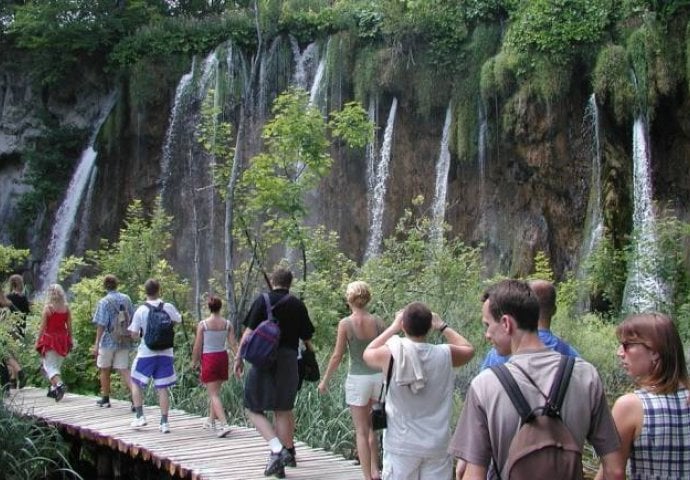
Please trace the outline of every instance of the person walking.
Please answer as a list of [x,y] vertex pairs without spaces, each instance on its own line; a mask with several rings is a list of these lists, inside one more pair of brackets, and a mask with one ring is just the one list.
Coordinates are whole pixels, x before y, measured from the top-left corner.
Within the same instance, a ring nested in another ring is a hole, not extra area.
[[64,290],[59,284],[52,284],[47,288],[46,303],[43,310],[35,347],[41,357],[43,370],[50,383],[47,396],[58,402],[62,399],[68,387],[61,381],[61,367],[63,363],[73,346],[72,335],[71,312],[67,303]]
[[[493,344],[499,354],[512,356],[505,365],[531,408],[544,405],[545,392],[549,392],[564,355],[547,348],[541,341],[538,334],[539,302],[527,282],[516,280],[504,280],[488,288],[482,296],[482,322],[486,329],[485,337]],[[472,380],[462,411],[448,449],[449,453],[467,463],[463,477],[456,467],[456,479],[480,480],[509,477],[505,469],[511,443],[521,425],[521,418],[494,370],[488,369],[483,371]],[[617,452],[620,444],[613,420],[609,411],[602,382],[595,367],[579,358],[575,358],[572,372],[559,415],[581,452],[585,439],[592,444],[603,465],[605,480],[620,480],[624,479],[622,463]],[[542,470],[540,479],[551,473]]]
[[[413,302],[397,313],[393,323],[368,345],[363,354],[363,358],[370,367],[386,372],[391,369],[391,381],[388,387],[385,405],[387,427],[383,441],[383,466],[382,479],[387,480],[414,480],[451,478],[452,470],[452,458],[446,451],[449,440],[455,378],[454,369],[467,363],[474,354],[474,348],[465,338],[430,310],[423,302]],[[439,344],[430,342],[429,333],[436,330],[447,342]],[[398,332],[404,332],[404,337],[399,337]]]
[[134,309],[130,297],[118,291],[118,278],[110,273],[103,278],[103,284],[106,294],[98,303],[92,321],[96,326],[96,334],[94,346],[92,352],[96,358],[96,364],[99,370],[101,397],[96,403],[99,407],[110,408],[111,378],[111,372],[113,368],[119,373],[124,384],[131,395],[131,382],[129,370],[130,353],[134,344],[130,334],[126,330],[119,334],[119,328],[127,328],[129,324],[122,326],[117,326],[120,312],[124,312],[125,319],[132,319]]
[[221,316],[222,301],[217,296],[208,296],[207,305],[210,312],[210,316],[198,324],[192,353],[193,367],[201,367],[200,379],[207,389],[209,400],[209,414],[208,423],[204,425],[217,432],[219,439],[228,436],[232,428],[227,424],[225,413],[219,394],[224,382],[229,379],[229,358],[227,349],[229,345],[232,352],[237,352],[237,344],[235,338],[234,329],[230,321]]
[[[265,476],[274,475],[282,479],[285,475],[285,466],[296,467],[296,456],[294,442],[295,421],[293,411],[299,381],[297,359],[299,339],[302,339],[307,349],[313,350],[311,343],[314,328],[305,305],[301,300],[289,293],[293,278],[292,273],[284,268],[276,268],[271,277],[271,291],[267,293],[268,305],[263,294],[256,297],[243,323],[245,327],[240,344],[240,349],[249,336],[267,316],[268,309],[275,307],[273,314],[280,328],[280,339],[275,363],[269,368],[251,367],[247,374],[244,387],[244,405],[248,418],[267,442],[270,450],[268,461],[264,472]],[[240,378],[244,370],[244,361],[239,353],[235,356],[234,369],[235,375]],[[274,411],[273,423],[267,417],[265,411]]]
[[356,281],[347,285],[346,300],[352,314],[338,323],[336,343],[325,373],[317,389],[322,394],[326,393],[330,379],[341,363],[346,350],[349,352],[349,367],[345,387],[345,400],[350,409],[355,428],[357,453],[365,480],[376,480],[380,478],[378,440],[371,423],[371,409],[381,390],[383,379],[382,370],[369,367],[363,360],[363,353],[367,345],[383,331],[385,327],[382,321],[368,312],[366,308],[371,299],[371,291],[369,285],[362,281]]
[[143,394],[142,389],[146,389],[151,379],[158,393],[159,406],[161,414],[159,428],[162,433],[170,433],[170,428],[168,416],[169,410],[169,387],[175,385],[177,379],[173,361],[174,357],[172,341],[164,348],[151,348],[146,340],[154,336],[158,338],[164,337],[172,339],[172,325],[181,322],[181,315],[174,305],[160,300],[160,282],[155,279],[148,279],[144,286],[146,297],[145,303],[139,306],[135,312],[129,327],[133,340],[141,339],[131,369],[131,383],[133,403],[135,411],[135,417],[131,424],[132,428],[140,428],[148,424],[143,411]]
[[[621,459],[629,468],[629,480],[659,479],[678,480],[690,478],[690,387],[683,345],[676,327],[670,317],[662,313],[648,312],[630,316],[617,326],[616,332],[620,345],[616,353],[623,368],[637,386],[634,392],[623,395],[614,404],[612,413],[621,441]],[[601,480],[604,472],[600,470],[596,479]]]

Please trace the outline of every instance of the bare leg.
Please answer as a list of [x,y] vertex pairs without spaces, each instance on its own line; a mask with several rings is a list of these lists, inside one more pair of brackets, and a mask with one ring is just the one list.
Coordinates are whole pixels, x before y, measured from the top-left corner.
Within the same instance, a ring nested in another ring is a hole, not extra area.
[[100,368],[100,380],[101,392],[102,396],[109,396],[111,387],[111,368]]
[[207,384],[207,389],[209,396],[210,403],[209,416],[211,418],[216,418],[220,420],[223,424],[227,423],[225,414],[221,399],[219,394],[222,383],[221,381],[215,381]]
[[276,434],[283,445],[287,448],[294,448],[294,434],[295,424],[293,410],[288,411],[275,411],[275,428]]
[[352,406],[351,404],[350,408],[356,433],[356,444],[361,467],[365,480],[371,480],[372,476],[373,467],[376,466],[376,475],[378,475],[378,457],[373,465],[373,453],[370,444],[371,422],[369,413],[370,409],[369,405],[363,406]]
[[132,392],[131,379],[130,371],[127,369],[120,369],[118,371],[121,376],[122,379],[130,393]]
[[142,407],[143,403],[143,398],[141,388],[137,383],[132,381],[130,382],[132,394],[132,402],[135,407]]
[[161,412],[161,415],[168,415],[169,409],[169,401],[168,388],[159,388],[158,391],[159,404]]
[[257,430],[267,442],[271,440],[277,436],[272,424],[264,414],[259,413],[246,410],[247,416]]

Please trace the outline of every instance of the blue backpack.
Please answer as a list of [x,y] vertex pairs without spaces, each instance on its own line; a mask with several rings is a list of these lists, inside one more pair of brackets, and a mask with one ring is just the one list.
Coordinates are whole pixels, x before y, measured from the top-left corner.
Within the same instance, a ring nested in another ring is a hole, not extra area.
[[288,294],[282,297],[275,305],[271,306],[269,297],[267,293],[262,293],[266,308],[266,320],[262,321],[247,337],[240,347],[240,356],[253,365],[258,368],[268,368],[272,367],[276,360],[277,352],[280,339],[280,328],[272,313],[274,308],[285,301],[291,295]]
[[174,343],[174,323],[169,314],[165,311],[163,302],[160,302],[158,306],[153,306],[148,303],[143,303],[149,309],[149,313],[147,321],[146,331],[144,335],[144,341],[147,347],[151,350],[162,350],[172,348]]

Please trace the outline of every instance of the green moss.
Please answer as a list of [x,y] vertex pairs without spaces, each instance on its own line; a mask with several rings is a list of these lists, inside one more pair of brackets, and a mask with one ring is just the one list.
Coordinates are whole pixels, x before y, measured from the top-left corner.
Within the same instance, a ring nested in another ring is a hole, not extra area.
[[635,92],[630,73],[631,67],[625,50],[622,46],[610,44],[601,50],[597,58],[593,75],[593,85],[595,93],[602,104],[607,104],[613,112],[613,117],[619,125],[627,124],[632,117],[635,104]]

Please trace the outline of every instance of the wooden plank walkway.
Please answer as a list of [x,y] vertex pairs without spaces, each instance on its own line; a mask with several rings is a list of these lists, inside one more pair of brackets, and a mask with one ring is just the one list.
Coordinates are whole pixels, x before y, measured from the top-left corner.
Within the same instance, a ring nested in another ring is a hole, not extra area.
[[[159,407],[144,407],[148,425],[138,430],[131,428],[130,423],[133,418],[128,401],[111,400],[112,408],[98,408],[95,403],[98,397],[78,395],[69,393],[58,403],[46,396],[46,389],[26,387],[20,390],[12,390],[4,402],[14,411],[55,425],[71,434],[131,456],[149,461],[174,476],[196,480],[238,480],[267,479],[263,476],[268,450],[266,443],[256,430],[244,427],[234,427],[229,437],[218,439],[213,432],[202,429],[203,418],[180,410],[171,409],[169,416],[171,431],[168,435],[160,433],[158,427],[160,412]],[[361,468],[352,462],[321,449],[314,449],[301,442],[296,442],[298,468],[286,468],[286,478],[293,479],[353,480],[362,478]]]

